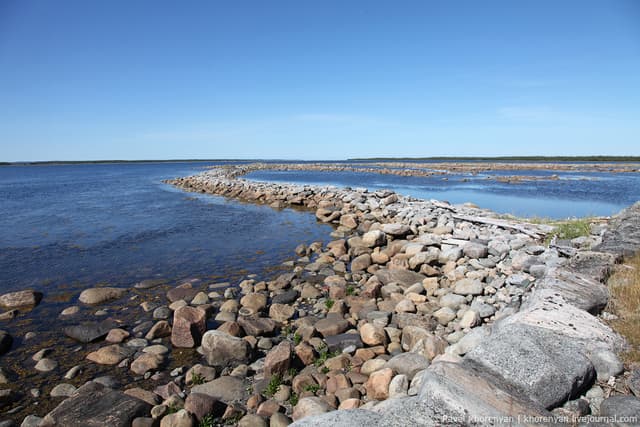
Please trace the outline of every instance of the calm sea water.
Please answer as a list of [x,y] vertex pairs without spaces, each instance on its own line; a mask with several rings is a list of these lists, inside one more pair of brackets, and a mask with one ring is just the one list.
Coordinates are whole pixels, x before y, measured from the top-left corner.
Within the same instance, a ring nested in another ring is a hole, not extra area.
[[125,286],[147,278],[163,278],[174,280],[190,277],[202,277],[224,279],[250,272],[260,274],[266,268],[293,258],[293,250],[298,243],[329,239],[330,226],[318,224],[312,214],[291,210],[277,211],[265,206],[257,206],[230,201],[215,196],[186,193],[162,183],[163,179],[189,175],[201,171],[205,164],[181,163],[133,164],[22,166],[0,167],[0,292],[28,287],[51,289],[63,285],[67,289],[81,289],[101,282]]
[[[219,197],[184,192],[162,183],[163,179],[197,173],[210,163],[162,163],[156,164],[59,165],[55,166],[11,166],[0,169],[0,291],[30,287],[54,289],[58,287],[75,290],[101,283],[126,286],[146,278],[163,278],[174,281],[190,277],[201,277],[218,280],[235,279],[246,273],[258,273],[293,257],[293,250],[298,243],[329,239],[330,226],[317,223],[312,214],[291,210],[277,211],[265,206],[258,206],[231,201]],[[441,177],[406,177],[368,173],[285,172],[259,171],[247,176],[257,180],[367,187],[371,189],[389,188],[410,196],[447,200],[453,203],[472,202],[495,211],[523,216],[559,217],[612,214],[640,199],[640,174],[576,173],[558,173],[560,180],[508,184],[486,179],[488,175],[515,174],[511,171],[474,175],[452,175],[445,181]],[[553,173],[524,171],[525,175]]]
[[[303,184],[311,184],[362,187],[373,189],[390,189],[402,194],[419,198],[445,200],[455,204],[470,202],[499,213],[513,214],[524,217],[540,217],[557,218],[578,217],[591,215],[604,216],[611,215],[632,204],[640,199],[640,173],[590,173],[547,171],[495,171],[477,174],[458,174],[446,175],[446,181],[442,175],[426,177],[410,177],[370,173],[299,171],[267,171],[252,172],[247,178],[259,181],[292,182]],[[525,181],[513,184],[499,182],[489,177],[513,175],[540,176],[559,175],[559,180]]]

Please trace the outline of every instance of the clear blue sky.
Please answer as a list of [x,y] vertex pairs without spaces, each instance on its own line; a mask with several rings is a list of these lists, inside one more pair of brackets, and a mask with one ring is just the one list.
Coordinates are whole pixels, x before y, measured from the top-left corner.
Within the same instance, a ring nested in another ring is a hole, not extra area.
[[359,156],[524,155],[640,155],[640,2],[635,0],[437,1],[128,1],[0,0],[0,161],[71,159],[253,158],[338,159]]

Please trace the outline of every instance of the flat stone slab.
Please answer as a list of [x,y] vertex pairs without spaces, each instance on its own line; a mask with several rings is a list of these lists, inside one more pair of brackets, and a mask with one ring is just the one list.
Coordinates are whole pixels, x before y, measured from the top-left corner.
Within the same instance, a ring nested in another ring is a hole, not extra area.
[[122,326],[110,319],[106,319],[100,322],[84,322],[78,325],[75,325],[64,328],[65,335],[78,341],[84,343],[93,342],[106,336],[110,330]]
[[30,290],[22,290],[24,291],[19,291],[7,293],[0,296],[0,306],[3,306],[7,308],[13,308],[29,306],[34,306],[38,304],[42,298],[42,293]]
[[81,387],[70,397],[64,401],[43,418],[45,425],[72,427],[126,427],[130,426],[134,418],[148,415],[151,406],[143,401],[94,382],[89,382]]
[[508,324],[500,327],[465,356],[465,360],[471,361],[498,377],[502,378],[530,399],[547,408],[554,407],[577,395],[592,383],[595,377],[594,367],[584,352],[584,348],[569,337],[560,335],[548,329],[522,324]]
[[247,397],[247,384],[242,378],[231,376],[224,376],[203,384],[197,385],[192,388],[191,393],[203,393],[227,404],[235,402],[241,401]]
[[550,290],[557,294],[576,307],[586,311],[590,313],[597,314],[606,306],[609,296],[608,288],[604,285],[585,275],[576,272],[563,269],[550,269],[544,277],[537,282],[534,290],[534,294],[542,290]]
[[520,311],[500,321],[498,326],[512,324],[524,324],[546,329],[580,342],[586,347],[601,347],[609,349],[623,349],[625,340],[598,318],[566,302],[559,292],[548,289],[541,289],[533,293],[522,307]]

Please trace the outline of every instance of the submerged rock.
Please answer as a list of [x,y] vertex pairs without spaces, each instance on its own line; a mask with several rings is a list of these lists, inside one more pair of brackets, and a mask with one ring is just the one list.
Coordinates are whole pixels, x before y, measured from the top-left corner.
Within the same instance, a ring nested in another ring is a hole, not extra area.
[[42,293],[31,290],[24,290],[22,291],[13,292],[0,295],[0,305],[1,305],[7,308],[15,308],[27,306],[34,306],[38,304],[42,298]]
[[102,287],[100,288],[92,288],[82,291],[79,297],[79,301],[86,304],[99,304],[107,301],[112,299],[116,299],[121,297],[128,291],[125,289],[110,287]]

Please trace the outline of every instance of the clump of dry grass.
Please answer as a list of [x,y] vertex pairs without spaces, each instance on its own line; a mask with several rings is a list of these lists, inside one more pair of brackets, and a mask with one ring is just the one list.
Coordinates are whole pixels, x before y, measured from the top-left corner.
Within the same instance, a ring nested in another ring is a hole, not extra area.
[[608,282],[610,293],[610,298],[608,310],[619,318],[610,322],[612,327],[619,333],[626,338],[630,345],[630,349],[622,355],[624,361],[627,365],[632,366],[640,367],[640,253],[633,257],[633,258],[626,260],[624,264],[618,266]]

